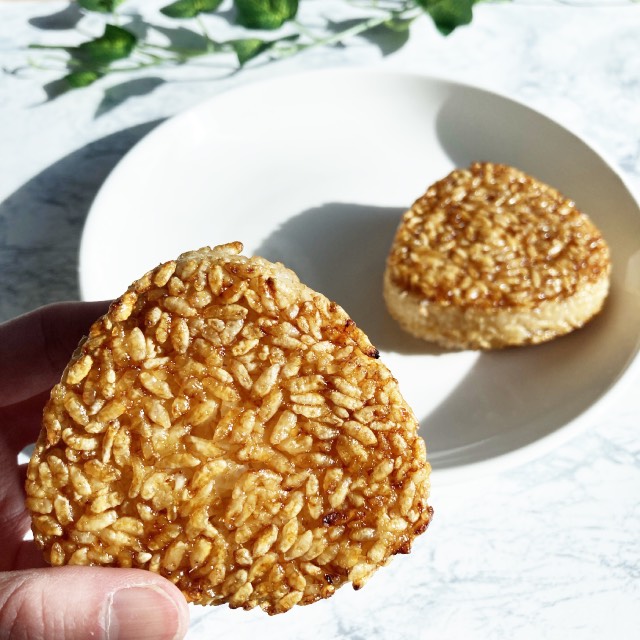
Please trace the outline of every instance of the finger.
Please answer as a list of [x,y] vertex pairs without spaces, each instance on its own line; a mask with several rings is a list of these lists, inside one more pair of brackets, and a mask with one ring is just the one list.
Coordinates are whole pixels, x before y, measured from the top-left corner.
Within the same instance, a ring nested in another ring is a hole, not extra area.
[[44,559],[43,552],[36,544],[34,540],[23,540],[19,545],[15,555],[12,570],[30,569],[50,567],[49,566]]
[[88,303],[70,302],[49,305],[0,325],[0,406],[15,404],[52,387],[58,381],[65,366],[80,340],[88,331],[93,321],[108,310],[109,301]]
[[29,444],[35,442],[40,431],[42,422],[43,409],[49,397],[49,390],[18,403],[5,407],[0,407],[0,431],[4,442],[16,455]]
[[25,506],[24,479],[25,481],[24,469],[18,467],[16,457],[5,447],[0,438],[0,572],[15,568],[16,559],[23,539],[30,526],[30,518]]
[[0,630],[11,630],[10,637],[34,640],[57,638],[69,640],[92,638],[99,640],[159,640],[183,638],[188,628],[188,610],[184,597],[173,584],[156,574],[142,570],[67,566],[55,568],[8,572],[0,575]]

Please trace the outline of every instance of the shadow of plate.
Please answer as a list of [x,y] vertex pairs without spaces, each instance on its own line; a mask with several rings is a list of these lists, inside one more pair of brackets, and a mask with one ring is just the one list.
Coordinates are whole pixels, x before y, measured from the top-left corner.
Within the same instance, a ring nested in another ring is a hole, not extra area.
[[[0,296],[0,321],[6,320],[45,304],[57,301],[78,299],[78,254],[84,223],[94,197],[107,176],[132,146],[158,125],[161,121],[152,121],[123,130],[95,141],[55,162],[23,185],[0,204],[0,271],[2,296]],[[105,253],[105,270],[112,256]]]

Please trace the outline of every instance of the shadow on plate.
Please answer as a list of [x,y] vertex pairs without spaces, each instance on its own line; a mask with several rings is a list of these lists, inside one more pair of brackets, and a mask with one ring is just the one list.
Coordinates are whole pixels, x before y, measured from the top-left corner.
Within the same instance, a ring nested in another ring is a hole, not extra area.
[[[504,114],[496,113],[505,107],[503,100],[475,89],[455,85],[450,88],[451,94],[443,102],[436,117],[435,126],[438,139],[443,149],[456,167],[465,167],[474,161],[515,162],[509,155],[512,150],[520,157],[522,150],[518,146],[518,141],[523,137],[521,131],[513,132],[509,108]],[[473,104],[474,119],[468,119],[469,104]],[[497,128],[496,122],[501,123]]]
[[431,461],[435,469],[477,462],[522,448],[556,431],[576,418],[596,402],[609,390],[626,367],[629,351],[634,348],[623,339],[620,344],[611,344],[622,302],[614,291],[602,312],[581,329],[541,345],[509,348],[501,350],[481,352],[463,379],[439,405],[420,421],[420,432],[427,442]]
[[[526,446],[556,431],[579,416],[608,391],[626,367],[629,353],[634,351],[633,336],[620,331],[627,293],[613,289],[602,313],[584,328],[545,344],[480,353],[462,380],[437,407],[421,418],[421,433],[427,442],[434,468],[446,468],[488,459]],[[280,261],[295,271],[305,283],[342,305],[377,347],[385,351],[420,357],[451,353],[405,334],[387,312],[382,297],[382,278],[387,254],[403,209],[333,202],[307,210],[289,219],[276,229],[256,248],[255,253],[273,261]],[[430,382],[426,377],[420,384],[429,394]],[[424,369],[434,376],[434,367]]]
[[382,281],[386,258],[404,209],[344,203],[328,203],[305,211],[289,219],[276,229],[256,248],[255,253],[269,260],[282,262],[297,273],[302,282],[340,304],[368,336],[375,346],[382,350],[407,354],[437,355],[445,351],[406,334],[389,315],[383,300]]
[[0,266],[3,278],[2,297],[0,301],[0,322],[47,303],[63,300],[78,299],[78,252],[84,223],[91,204],[98,190],[110,172],[132,146],[159,124],[159,120],[132,127],[95,141],[57,161],[27,182],[0,204]]
[[[465,167],[475,161],[489,161],[509,164],[560,190],[566,196],[575,199],[577,205],[593,219],[614,249],[619,235],[620,218],[611,214],[612,209],[624,208],[622,215],[628,216],[628,208],[637,209],[621,180],[592,149],[574,134],[544,115],[528,107],[484,91],[462,86],[454,86],[441,106],[436,118],[435,127],[440,145],[456,167]],[[625,222],[637,226],[637,222],[627,218]],[[470,111],[474,118],[468,118]]]

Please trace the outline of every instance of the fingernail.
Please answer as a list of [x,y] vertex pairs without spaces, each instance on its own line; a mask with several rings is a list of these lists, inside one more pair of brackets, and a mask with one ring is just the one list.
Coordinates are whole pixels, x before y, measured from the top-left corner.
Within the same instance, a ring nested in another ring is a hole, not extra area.
[[107,640],[172,640],[177,637],[180,626],[180,615],[176,604],[173,599],[160,588],[152,585],[141,587],[131,587],[118,590],[112,596],[107,615]]

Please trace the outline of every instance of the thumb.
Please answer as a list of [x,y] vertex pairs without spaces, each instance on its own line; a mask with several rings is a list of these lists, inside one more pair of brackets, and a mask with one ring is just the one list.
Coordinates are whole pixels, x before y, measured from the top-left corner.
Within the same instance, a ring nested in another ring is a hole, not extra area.
[[67,566],[63,567],[0,573],[0,639],[33,640],[83,640],[88,637],[97,640],[170,640],[183,638],[187,631],[189,615],[185,599],[174,585],[160,576],[144,570]]

